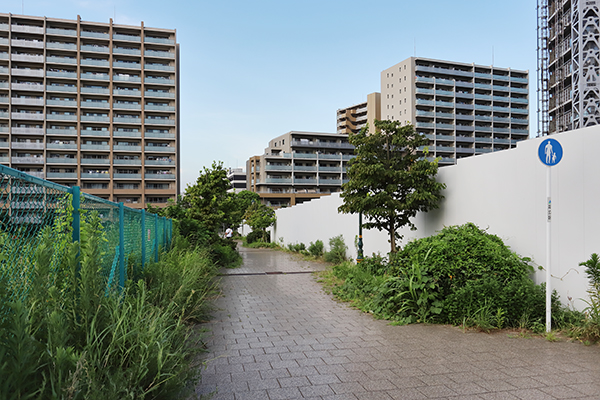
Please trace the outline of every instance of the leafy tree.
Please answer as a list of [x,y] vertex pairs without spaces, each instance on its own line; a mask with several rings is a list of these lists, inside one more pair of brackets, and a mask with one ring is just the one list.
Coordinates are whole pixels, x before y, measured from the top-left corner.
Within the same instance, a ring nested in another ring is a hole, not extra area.
[[260,194],[246,190],[244,190],[237,193],[231,193],[228,206],[227,204],[228,213],[226,219],[229,226],[236,228],[242,224],[246,210],[254,203],[260,202]]
[[438,207],[438,203],[443,197],[440,192],[446,187],[435,180],[438,169],[437,161],[431,162],[424,158],[422,151],[428,142],[427,138],[415,132],[412,125],[403,126],[397,121],[381,121],[375,120],[375,133],[367,134],[368,127],[355,134],[350,134],[349,140],[355,147],[356,158],[350,161],[348,170],[349,182],[343,185],[342,197],[344,202],[339,208],[340,213],[363,213],[368,221],[362,225],[368,229],[375,228],[388,231],[392,254],[397,251],[396,243],[401,237],[396,230],[405,226],[416,229],[411,220],[419,211],[424,212]]
[[266,241],[266,229],[274,224],[276,220],[275,211],[271,208],[259,202],[254,202],[246,211],[244,218],[246,219],[246,223],[252,228],[253,232],[256,231],[262,232],[263,241]]

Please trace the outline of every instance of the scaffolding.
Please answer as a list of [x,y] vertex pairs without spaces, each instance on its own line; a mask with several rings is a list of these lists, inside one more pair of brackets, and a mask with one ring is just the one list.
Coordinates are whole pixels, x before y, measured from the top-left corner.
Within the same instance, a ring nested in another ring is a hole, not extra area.
[[548,0],[537,0],[537,17],[538,21],[537,34],[537,58],[538,66],[537,70],[538,76],[537,99],[538,104],[537,115],[538,120],[537,133],[537,137],[548,135],[549,131],[549,56],[548,43],[549,39],[548,16]]

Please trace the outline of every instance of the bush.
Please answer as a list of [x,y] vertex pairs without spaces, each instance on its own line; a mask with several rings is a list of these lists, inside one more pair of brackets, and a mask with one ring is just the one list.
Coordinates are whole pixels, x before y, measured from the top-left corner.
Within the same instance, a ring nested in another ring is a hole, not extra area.
[[242,263],[242,259],[236,249],[237,244],[234,241],[226,239],[218,238],[211,247],[211,252],[213,260],[217,265],[229,268],[233,268],[237,267]]
[[269,243],[270,241],[270,232],[267,232],[259,230],[254,231],[253,229],[253,231],[249,233],[246,237],[246,243],[251,244],[249,243],[260,242],[258,241],[263,242]]
[[324,254],[324,258],[326,262],[337,264],[341,263],[347,260],[346,251],[348,248],[345,244],[342,234],[329,239],[330,250]]
[[289,251],[301,253],[306,251],[306,247],[305,244],[301,243],[291,244],[291,243],[287,245]]
[[316,240],[315,243],[311,242],[308,248],[308,252],[313,256],[316,257],[320,257],[323,255],[324,251],[324,245],[322,241],[320,240]]

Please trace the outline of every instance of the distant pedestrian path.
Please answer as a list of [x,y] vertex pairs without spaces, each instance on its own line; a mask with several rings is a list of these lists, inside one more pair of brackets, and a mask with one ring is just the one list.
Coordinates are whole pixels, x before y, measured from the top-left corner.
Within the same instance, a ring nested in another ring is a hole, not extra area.
[[245,264],[236,270],[223,270],[222,285],[224,295],[217,302],[213,320],[205,326],[212,332],[208,338],[207,368],[203,371],[198,393],[217,392],[213,399],[448,399],[600,399],[600,347],[563,342],[552,343],[540,338],[511,338],[504,334],[464,333],[457,327],[430,325],[393,326],[332,300],[308,272],[325,268],[323,264],[302,261],[286,253],[269,250],[240,248]]

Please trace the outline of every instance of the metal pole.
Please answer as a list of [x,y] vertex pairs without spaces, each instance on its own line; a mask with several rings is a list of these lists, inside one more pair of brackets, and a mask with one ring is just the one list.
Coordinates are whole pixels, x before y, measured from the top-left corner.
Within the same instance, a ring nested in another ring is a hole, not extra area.
[[119,204],[119,246],[120,250],[119,257],[119,283],[120,289],[124,289],[125,273],[125,253],[124,230],[124,205],[121,201]]
[[155,256],[155,262],[158,262],[159,256],[159,245],[158,226],[158,215],[154,214],[155,219],[154,230],[154,236]]
[[142,269],[143,269],[145,265],[146,249],[146,235],[145,220],[146,216],[145,209],[141,209],[141,253],[142,251],[141,258],[141,263]]
[[547,166],[546,183],[547,207],[546,241],[546,332],[551,332],[551,296],[552,292],[551,283],[551,212],[552,214],[551,205],[552,207],[551,198],[551,167]]
[[72,195],[73,219],[72,226],[73,230],[72,235],[73,242],[80,242],[80,186],[72,186]]
[[362,262],[364,258],[363,255],[363,249],[362,228],[362,212],[359,212],[359,233],[358,246],[357,263],[358,263]]

